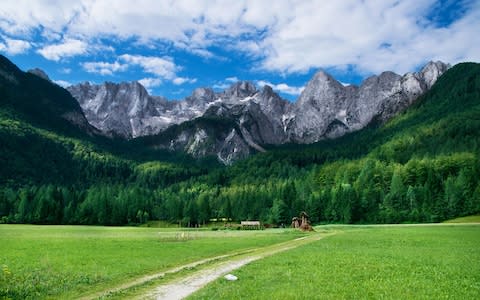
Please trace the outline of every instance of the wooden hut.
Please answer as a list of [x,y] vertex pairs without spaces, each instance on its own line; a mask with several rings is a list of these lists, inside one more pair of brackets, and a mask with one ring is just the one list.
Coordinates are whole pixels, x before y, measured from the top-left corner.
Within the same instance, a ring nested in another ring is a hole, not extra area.
[[300,219],[301,224],[300,225],[300,229],[304,231],[313,231],[313,229],[311,225],[310,224],[309,218],[308,214],[304,211],[303,210],[300,214]]

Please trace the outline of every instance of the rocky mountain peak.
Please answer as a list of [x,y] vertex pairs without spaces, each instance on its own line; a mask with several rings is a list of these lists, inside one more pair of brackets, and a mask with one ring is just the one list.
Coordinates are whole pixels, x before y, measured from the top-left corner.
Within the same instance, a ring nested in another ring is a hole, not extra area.
[[388,84],[392,82],[394,82],[402,77],[402,76],[395,73],[391,71],[384,71],[386,72],[382,72],[377,78],[379,84]]
[[272,119],[278,118],[278,117],[285,113],[285,107],[292,103],[286,100],[282,99],[277,93],[275,93],[271,87],[265,84],[260,92],[256,94],[256,102],[259,103],[265,113],[269,114]]
[[270,96],[273,95],[274,92],[271,86],[267,85],[264,85],[262,89],[261,93],[266,96]]
[[210,88],[197,88],[193,91],[191,96],[187,98],[187,102],[188,100],[191,102],[195,104],[200,105],[211,102],[215,99],[215,95],[214,91]]
[[428,64],[423,67],[419,73],[420,73],[420,75],[423,79],[428,89],[432,87],[432,86],[440,75],[450,68],[450,67],[451,66],[440,61],[435,62],[431,61]]
[[118,93],[120,98],[124,96],[122,95],[127,95],[131,96],[134,95],[137,97],[143,98],[148,96],[148,93],[144,86],[137,81],[134,81],[130,82],[122,82],[118,84],[117,83],[109,82],[104,82],[103,87],[109,91],[111,91],[114,93]]
[[224,92],[226,97],[230,97],[243,98],[254,95],[257,91],[256,87],[252,82],[246,81],[240,81],[236,83],[235,83]]
[[313,77],[307,84],[305,88],[297,101],[297,106],[314,105],[322,105],[326,103],[324,102],[329,102],[333,101],[343,94],[345,89],[343,85],[332,77],[332,76],[324,71],[318,71]]
[[324,70],[320,70],[316,72],[313,77],[312,80],[319,81],[323,81],[334,80],[334,78],[329,74],[325,71]]
[[149,123],[151,118],[158,115],[156,104],[160,102],[156,98],[151,97],[143,86],[138,81],[120,83],[106,82],[100,85],[91,84],[87,82],[66,88],[77,100],[81,106],[85,115],[91,124],[106,134],[130,138],[147,133],[151,133],[152,129]]

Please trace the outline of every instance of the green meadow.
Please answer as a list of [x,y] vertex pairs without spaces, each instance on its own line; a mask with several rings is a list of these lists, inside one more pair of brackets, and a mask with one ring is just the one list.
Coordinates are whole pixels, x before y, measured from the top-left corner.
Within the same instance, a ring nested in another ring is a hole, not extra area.
[[[462,224],[441,224],[437,225],[371,226],[347,226],[337,225],[317,226],[315,234],[329,234],[325,238],[251,263],[233,272],[240,280],[233,282],[220,278],[193,295],[188,299],[397,299],[480,299],[480,225]],[[170,228],[60,226],[0,225],[0,299],[66,299],[77,298],[107,290],[136,279],[205,258],[271,245],[296,238],[305,234],[290,230],[243,231],[231,230],[191,230]]]
[[300,233],[289,230],[242,231],[225,230],[209,231],[131,227],[56,226],[9,225],[0,225],[0,299],[66,299],[75,298],[98,291],[102,291],[139,277],[165,270],[201,259],[281,242],[298,237]]
[[444,226],[351,226],[321,227],[337,231],[337,234],[307,245],[254,262],[234,272],[240,280],[232,282],[220,278],[195,294],[188,299],[480,299],[480,226],[476,225]]

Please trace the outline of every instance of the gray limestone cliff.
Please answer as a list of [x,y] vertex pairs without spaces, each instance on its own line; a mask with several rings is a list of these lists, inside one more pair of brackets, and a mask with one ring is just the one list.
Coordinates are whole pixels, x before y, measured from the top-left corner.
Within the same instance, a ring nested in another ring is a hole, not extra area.
[[295,105],[287,130],[290,139],[297,143],[311,143],[326,138],[334,138],[349,132],[358,130],[366,126],[374,119],[385,121],[407,108],[421,95],[426,92],[443,73],[450,67],[442,62],[430,62],[417,73],[408,73],[402,76],[391,72],[384,72],[377,76],[372,76],[363,81],[360,86],[344,86],[329,75],[322,71],[318,72],[308,83]]
[[[162,97],[150,96],[143,86],[137,82],[114,84],[109,82],[99,85],[85,83],[69,87],[69,91],[78,101],[90,123],[105,134],[129,139],[144,136],[158,135],[158,142],[153,146],[177,151],[184,151],[197,157],[209,155],[215,155],[221,161],[227,164],[257,151],[264,151],[262,145],[271,144],[277,145],[287,143],[311,143],[327,138],[334,138],[363,128],[374,120],[386,121],[412,104],[417,98],[428,90],[450,66],[440,62],[430,62],[417,73],[408,73],[402,76],[391,72],[384,72],[379,75],[369,77],[358,86],[352,85],[344,86],[325,71],[318,71],[307,84],[297,101],[293,103],[283,99],[268,86],[258,90],[253,83],[245,81],[237,82],[223,92],[215,92],[209,88],[199,88],[194,90],[190,96],[178,101],[170,101]],[[181,129],[169,130],[173,126],[183,124],[187,121],[191,123]],[[228,120],[229,126],[225,126],[220,120]],[[205,118],[210,122],[203,122]]]

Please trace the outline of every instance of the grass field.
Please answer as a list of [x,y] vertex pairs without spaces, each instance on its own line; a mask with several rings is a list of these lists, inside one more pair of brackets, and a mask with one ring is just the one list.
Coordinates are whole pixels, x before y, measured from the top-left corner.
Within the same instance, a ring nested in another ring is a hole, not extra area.
[[469,216],[457,218],[450,220],[449,220],[444,223],[480,223],[480,215],[471,215],[473,216]]
[[[450,225],[446,224],[434,226],[320,226],[317,230],[337,234],[316,242],[254,262],[234,272],[239,277],[238,281],[228,282],[221,278],[192,296],[191,299],[352,299],[375,298],[398,299],[480,299],[480,225]],[[136,278],[205,258],[273,244],[299,237],[301,233],[287,230],[243,231],[199,231],[170,229],[121,227],[0,225],[0,299],[70,299],[105,290]]]
[[188,299],[480,299],[480,225],[466,225],[454,226],[444,225],[442,226],[414,226],[396,227],[376,226],[328,227],[338,231],[337,234],[324,239],[250,264],[234,272],[240,280],[231,282],[221,278],[194,294]]
[[198,231],[171,229],[125,227],[50,226],[14,225],[0,225],[0,299],[43,299],[47,298],[68,299],[103,290],[135,278],[201,259],[250,248],[268,245],[295,238],[302,234],[287,230],[245,231]]

